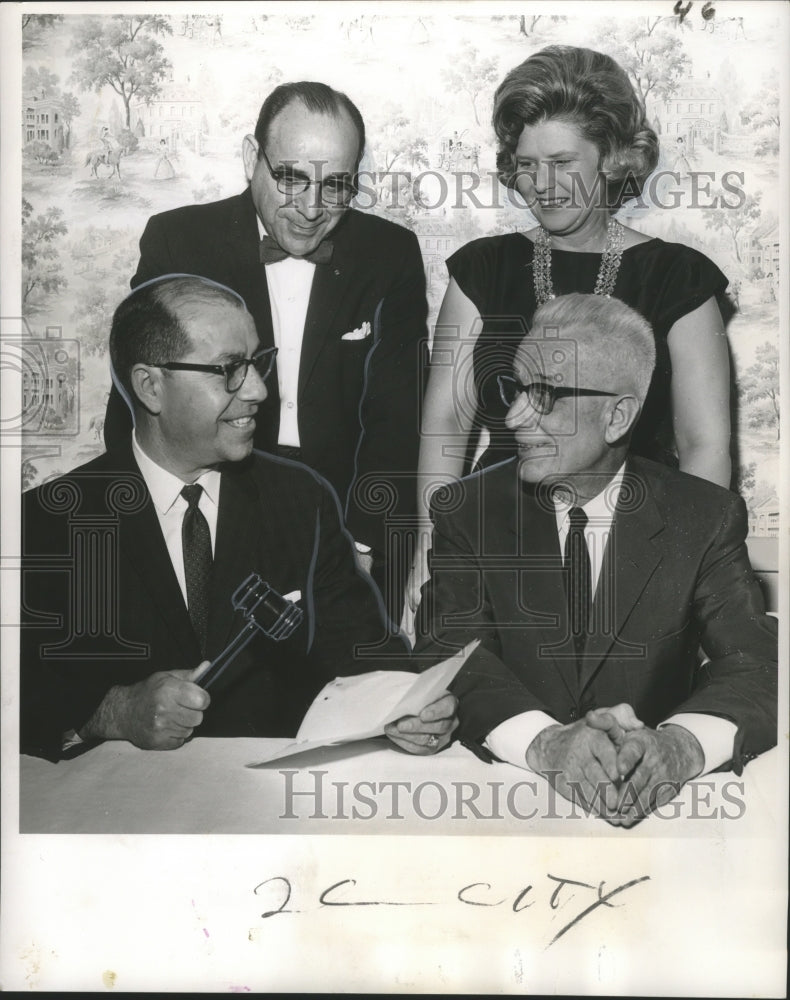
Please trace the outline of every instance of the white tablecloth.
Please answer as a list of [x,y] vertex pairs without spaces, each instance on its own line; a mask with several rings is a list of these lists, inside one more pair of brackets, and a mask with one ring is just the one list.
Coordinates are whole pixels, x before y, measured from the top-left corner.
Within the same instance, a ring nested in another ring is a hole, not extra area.
[[127,833],[409,834],[516,835],[532,832],[543,835],[627,836],[722,836],[770,832],[776,826],[777,749],[750,763],[740,778],[730,772],[709,775],[686,786],[676,801],[628,832],[615,828],[555,795],[542,777],[507,764],[484,764],[459,743],[432,757],[416,757],[399,751],[383,739],[318,750],[251,768],[269,749],[287,741],[197,738],[175,751],[145,752],[123,742],[107,742],[71,760],[54,763],[23,756],[20,768],[20,833]]

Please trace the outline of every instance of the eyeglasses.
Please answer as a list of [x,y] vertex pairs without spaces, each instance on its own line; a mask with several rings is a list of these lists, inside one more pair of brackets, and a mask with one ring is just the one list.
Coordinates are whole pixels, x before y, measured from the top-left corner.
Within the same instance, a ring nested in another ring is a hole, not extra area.
[[513,376],[499,374],[497,378],[501,399],[509,409],[521,394],[526,394],[530,406],[537,412],[543,415],[551,413],[557,399],[572,396],[614,396],[618,393],[578,387],[569,387],[555,386],[546,382],[538,381],[525,385]]
[[261,349],[254,353],[251,358],[240,358],[221,365],[213,365],[181,362],[149,363],[153,366],[172,371],[194,371],[210,373],[224,376],[227,393],[235,393],[241,388],[246,379],[250,365],[254,367],[261,380],[265,381],[271,372],[279,348],[273,347]]
[[304,174],[286,166],[279,167],[275,170],[272,166],[264,150],[260,146],[260,153],[272,178],[276,183],[278,191],[292,198],[305,192],[309,187],[314,186],[318,189],[318,196],[322,203],[335,206],[346,206],[358,191],[356,185],[346,177],[331,175],[323,180],[312,180]]

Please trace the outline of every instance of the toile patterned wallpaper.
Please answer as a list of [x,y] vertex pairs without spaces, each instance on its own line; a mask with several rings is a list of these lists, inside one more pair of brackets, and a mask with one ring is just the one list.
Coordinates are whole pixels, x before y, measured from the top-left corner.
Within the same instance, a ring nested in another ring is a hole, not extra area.
[[[447,281],[445,257],[474,237],[535,225],[526,208],[509,203],[494,177],[494,144],[489,122],[493,91],[507,70],[549,43],[579,44],[599,49],[617,57],[640,89],[662,144],[661,163],[641,202],[624,206],[620,218],[646,233],[698,247],[715,261],[730,279],[729,339],[735,364],[738,483],[750,509],[752,535],[778,534],[779,378],[779,269],[784,257],[779,235],[779,37],[774,4],[677,5],[668,2],[648,5],[600,3],[567,7],[568,15],[527,12],[547,9],[524,3],[524,14],[452,5],[239,6],[225,5],[223,14],[36,14],[22,8],[22,266],[21,315],[11,333],[22,361],[23,487],[28,488],[86,461],[102,450],[102,422],[110,382],[106,342],[112,311],[127,291],[138,260],[137,242],[149,215],[187,203],[215,200],[241,191],[245,183],[240,153],[243,136],[252,131],[261,102],[275,84],[291,79],[319,79],[347,92],[362,110],[369,134],[359,206],[399,222],[418,233],[425,263],[433,321]],[[743,193],[737,210],[712,206],[723,180]]]

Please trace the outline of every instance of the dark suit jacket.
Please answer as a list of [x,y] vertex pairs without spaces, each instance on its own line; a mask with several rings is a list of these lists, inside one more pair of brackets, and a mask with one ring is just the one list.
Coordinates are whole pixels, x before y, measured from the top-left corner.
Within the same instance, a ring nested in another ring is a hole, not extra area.
[[[749,564],[745,543],[747,521],[743,501],[735,494],[698,479],[642,459],[631,458],[614,520],[594,601],[592,627],[579,675],[568,629],[561,555],[553,504],[519,481],[515,458],[462,480],[435,498],[432,576],[424,591],[422,633],[414,649],[430,663],[478,635],[484,640],[452,687],[461,700],[459,737],[485,755],[480,745],[495,725],[521,712],[539,709],[566,725],[592,708],[630,702],[639,718],[652,727],[677,711],[715,714],[737,723],[734,767],[776,742],[776,622],[765,614],[762,596]],[[710,661],[699,667],[700,644]]]
[[[301,460],[324,476],[338,492],[350,532],[355,539],[384,552],[386,497],[395,496],[396,513],[409,515],[414,511],[427,314],[424,271],[417,238],[409,230],[367,213],[349,210],[332,234],[334,253],[330,265],[317,265],[306,320],[299,373],[298,402]],[[179,208],[151,217],[140,240],[141,258],[131,286],[168,273],[194,273],[224,284],[242,295],[253,317],[263,346],[274,345],[271,314],[265,270],[258,257],[259,238],[254,206],[249,192],[214,203]],[[274,373],[267,382],[269,397],[260,408],[255,439],[257,448],[271,451],[277,442],[280,415],[277,378]],[[129,413],[114,389],[105,422],[105,440],[109,450],[128,439]],[[342,340],[343,335],[360,328],[367,321],[374,333],[364,340]],[[374,483],[384,481],[389,487],[377,491]]]
[[[148,491],[128,446],[23,495],[23,614],[21,672],[22,751],[58,759],[63,733],[84,725],[113,684],[132,684],[159,670],[194,668],[202,658]],[[231,606],[231,594],[250,573],[257,572],[282,595],[300,589],[305,618],[293,635],[280,643],[259,634],[211,689],[212,700],[198,735],[293,736],[308,705],[321,687],[335,676],[404,665],[405,641],[387,632],[377,591],[357,566],[350,537],[342,528],[336,496],[316,474],[299,464],[256,453],[248,461],[226,468],[221,480],[208,641],[208,655],[214,659],[246,621]],[[399,658],[380,660],[365,644]]]

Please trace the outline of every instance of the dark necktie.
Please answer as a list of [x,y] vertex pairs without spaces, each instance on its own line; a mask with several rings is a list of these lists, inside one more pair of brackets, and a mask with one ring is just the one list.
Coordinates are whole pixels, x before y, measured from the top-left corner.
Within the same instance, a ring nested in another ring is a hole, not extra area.
[[213,561],[209,526],[198,505],[203,489],[202,485],[194,484],[183,487],[181,494],[189,505],[182,522],[182,545],[187,594],[187,602],[190,619],[201,648],[201,654],[205,657],[207,641],[210,589],[212,566]]
[[[265,236],[260,240],[259,251],[260,263],[267,264],[277,263],[295,255],[286,253],[270,236]],[[331,240],[324,240],[311,252],[295,259],[303,259],[318,264],[327,264],[331,261],[333,252],[333,244]]]
[[592,601],[591,566],[588,549],[584,534],[584,529],[589,519],[582,508],[573,506],[568,515],[570,523],[564,550],[564,562],[566,570],[569,629],[573,638],[577,657],[577,670],[579,670],[589,626],[590,610]]

